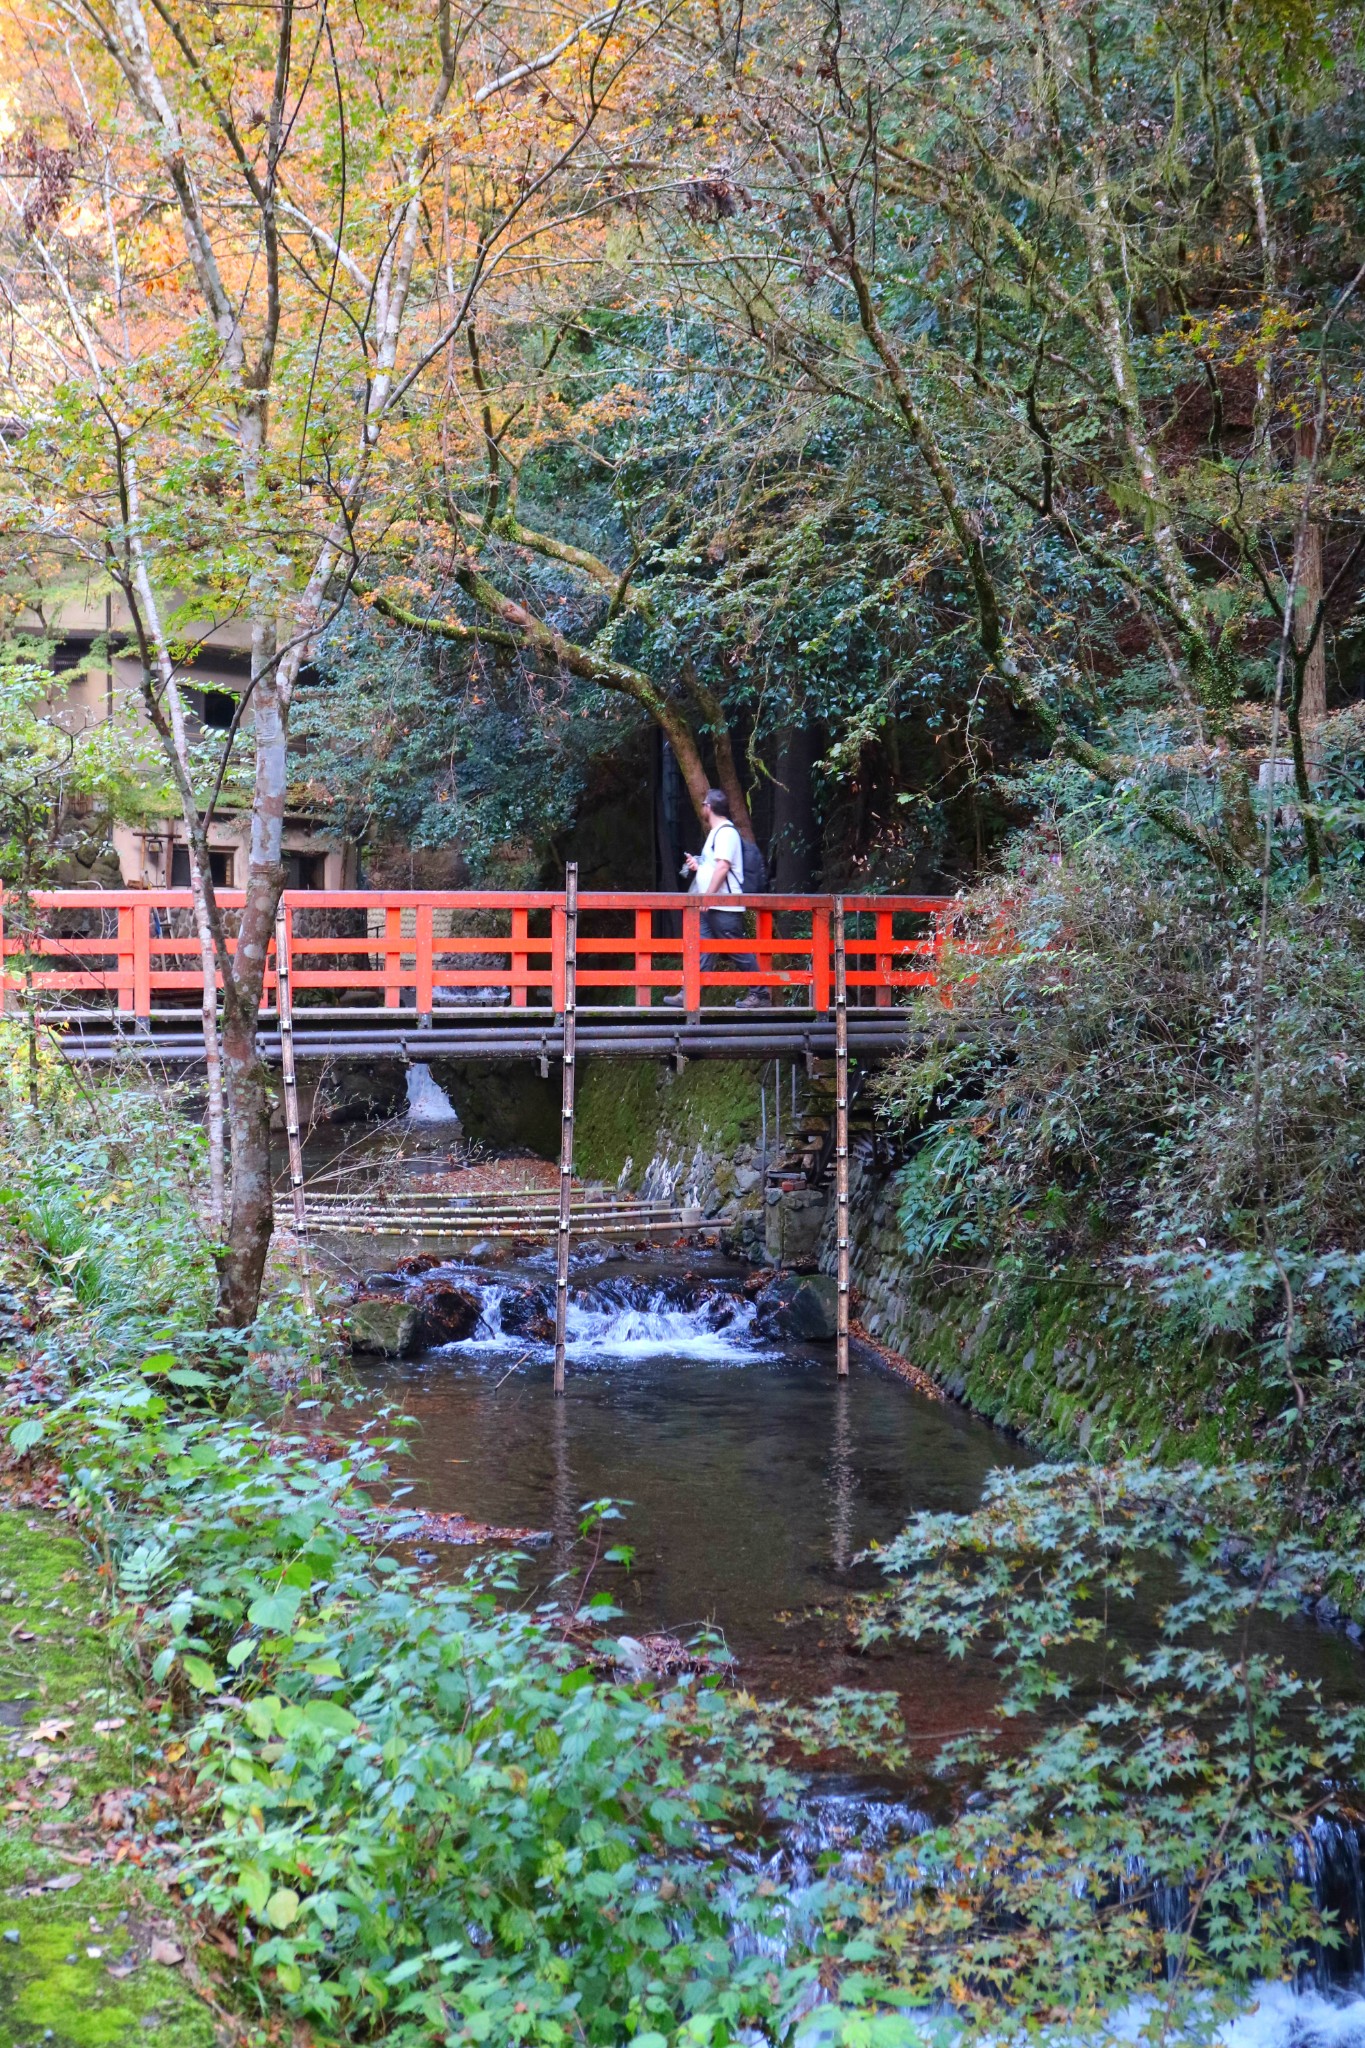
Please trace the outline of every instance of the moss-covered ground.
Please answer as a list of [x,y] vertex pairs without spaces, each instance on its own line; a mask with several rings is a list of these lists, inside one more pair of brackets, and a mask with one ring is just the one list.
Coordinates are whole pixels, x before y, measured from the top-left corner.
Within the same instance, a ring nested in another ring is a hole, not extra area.
[[0,1507],[0,1796],[6,1815],[0,1838],[0,2045],[7,2048],[213,2048],[220,2034],[190,1981],[198,1976],[193,1942],[155,1872],[158,1825],[170,1814],[167,1775],[152,1729],[128,1685],[104,1622],[99,1575],[88,1550],[49,1510]]

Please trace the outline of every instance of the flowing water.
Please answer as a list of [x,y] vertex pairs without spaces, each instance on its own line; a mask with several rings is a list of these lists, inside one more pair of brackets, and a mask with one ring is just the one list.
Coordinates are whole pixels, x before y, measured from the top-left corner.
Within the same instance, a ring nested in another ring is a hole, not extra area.
[[[861,1654],[844,1611],[850,1596],[880,1582],[858,1552],[893,1535],[916,1510],[970,1511],[991,1469],[1028,1460],[1020,1445],[949,1402],[931,1399],[856,1349],[849,1379],[836,1380],[832,1345],[797,1346],[763,1329],[739,1271],[711,1262],[592,1256],[577,1255],[568,1324],[568,1393],[560,1402],[551,1393],[552,1268],[548,1252],[498,1267],[452,1264],[427,1277],[477,1294],[481,1317],[468,1339],[365,1374],[369,1385],[411,1415],[411,1466],[421,1507],[545,1532],[527,1572],[542,1584],[572,1559],[582,1504],[608,1496],[625,1505],[623,1535],[636,1549],[630,1570],[601,1568],[597,1582],[625,1609],[624,1630],[688,1637],[718,1630],[750,1690],[807,1699],[838,1685],[896,1692],[916,1754],[927,1765],[945,1737],[990,1725],[997,1690],[991,1658],[982,1651],[956,1661],[907,1643]],[[945,1798],[925,1768],[900,1781],[819,1780],[805,1824],[778,1851],[791,1878],[831,1851],[853,1855],[928,1824]],[[1226,2038],[1243,2048],[1365,2048],[1365,1998],[1275,1991]],[[1350,1644],[1305,1620],[1278,1624],[1266,1642],[1339,1699],[1365,1699],[1365,1662]],[[1324,1822],[1311,1874],[1324,1900],[1358,1927],[1365,1923],[1365,1877],[1358,1838]],[[1124,1623],[1134,1644],[1150,1633],[1150,1614]],[[1364,1958],[1358,1938],[1350,1962],[1357,1983]]]
[[632,1571],[606,1576],[633,1629],[690,1637],[704,1627],[719,1629],[749,1686],[808,1698],[839,1683],[897,1690],[926,1756],[944,1735],[980,1723],[993,1697],[989,1659],[968,1660],[946,1677],[940,1657],[908,1646],[868,1656],[856,1652],[841,1609],[850,1592],[878,1584],[876,1568],[853,1562],[866,1545],[892,1537],[913,1511],[972,1508],[990,1468],[1025,1455],[1006,1438],[955,1406],[926,1398],[877,1364],[857,1357],[845,1383],[834,1377],[832,1347],[782,1344],[757,1328],[754,1305],[723,1272],[604,1260],[589,1274],[577,1269],[567,1324],[568,1394],[554,1401],[546,1326],[552,1307],[547,1256],[493,1276],[451,1267],[440,1276],[479,1291],[484,1315],[473,1337],[374,1376],[414,1419],[412,1457],[423,1506],[551,1533],[547,1572],[566,1560],[583,1503],[608,1496],[624,1503],[624,1536],[636,1551]]

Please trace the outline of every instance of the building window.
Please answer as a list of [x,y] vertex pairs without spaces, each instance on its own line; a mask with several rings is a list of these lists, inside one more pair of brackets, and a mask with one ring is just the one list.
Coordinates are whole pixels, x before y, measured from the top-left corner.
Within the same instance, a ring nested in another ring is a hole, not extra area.
[[237,698],[230,693],[219,689],[206,689],[203,693],[202,723],[207,729],[226,730],[231,726],[237,707]]
[[283,856],[285,875],[285,888],[292,890],[322,890],[325,886],[325,854],[316,852],[300,852],[286,851]]
[[[233,887],[233,852],[229,849],[211,849],[209,857],[211,876],[215,887],[228,888]],[[191,877],[189,847],[177,843],[172,850],[170,887],[187,890],[191,885]]]

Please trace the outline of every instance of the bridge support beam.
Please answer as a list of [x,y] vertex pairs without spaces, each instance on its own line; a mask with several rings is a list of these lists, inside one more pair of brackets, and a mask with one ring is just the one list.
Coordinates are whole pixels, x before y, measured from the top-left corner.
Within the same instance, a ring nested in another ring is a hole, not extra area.
[[556,1243],[555,1343],[553,1377],[554,1395],[562,1397],[565,1387],[567,1306],[569,1278],[571,1203],[573,1178],[576,1065],[576,1006],[577,984],[578,864],[566,864],[563,988],[564,993],[561,1140],[558,1213]]
[[848,1017],[844,899],[838,896],[833,907],[833,947],[836,1075],[836,1126],[835,1141],[837,1282],[836,1371],[839,1378],[847,1377],[849,1369],[850,1313],[851,1299],[850,1256]]

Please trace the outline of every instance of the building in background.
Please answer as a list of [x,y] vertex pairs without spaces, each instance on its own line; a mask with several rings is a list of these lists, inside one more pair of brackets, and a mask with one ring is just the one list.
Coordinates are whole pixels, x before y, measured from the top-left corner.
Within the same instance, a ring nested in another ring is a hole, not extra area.
[[[121,596],[98,595],[87,588],[47,606],[42,621],[32,616],[20,626],[52,645],[50,664],[65,682],[53,714],[72,730],[83,730],[130,707],[141,721],[141,662],[118,652],[131,638],[131,622]],[[221,625],[206,624],[194,636],[195,652],[179,673],[189,742],[227,736],[250,681],[249,628],[236,621]],[[124,887],[189,887],[189,842],[182,819],[167,816],[139,826],[115,825],[111,837]],[[288,889],[335,890],[358,886],[358,851],[299,808],[287,811],[282,840]],[[242,886],[250,831],[250,815],[225,801],[216,808],[209,832],[212,873],[216,885],[229,889]],[[249,699],[239,721],[237,743],[249,759],[251,715]],[[300,676],[299,687],[308,687],[307,669]]]

